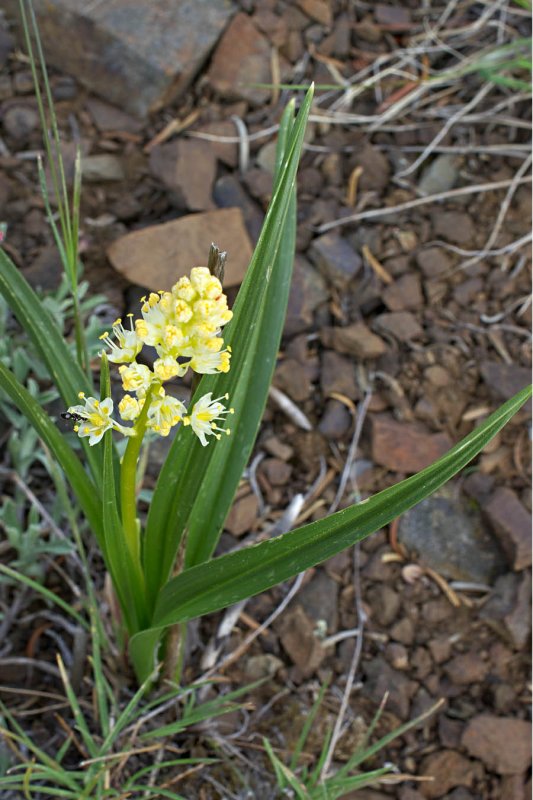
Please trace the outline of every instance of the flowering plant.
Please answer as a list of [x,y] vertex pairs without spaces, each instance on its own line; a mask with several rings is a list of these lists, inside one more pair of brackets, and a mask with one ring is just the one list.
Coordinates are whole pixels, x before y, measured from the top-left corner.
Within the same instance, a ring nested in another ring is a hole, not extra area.
[[[38,350],[74,422],[84,459],[10,370],[0,363],[0,385],[24,414],[62,467],[84,516],[98,542],[117,595],[129,641],[130,658],[140,682],[148,678],[161,658],[173,664],[172,638],[166,633],[177,625],[259,593],[328,558],[380,528],[436,490],[474,457],[530,396],[530,387],[521,391],[432,466],[369,499],[273,539],[215,558],[211,558],[257,435],[278,350],[288,298],[295,244],[295,184],[297,168],[313,92],[310,88],[295,118],[293,101],[288,104],[280,123],[273,197],[252,259],[232,312],[228,308],[220,281],[206,267],[196,267],[169,290],[151,294],[142,301],[140,318],[124,326],[119,319],[102,338],[108,350],[101,355],[100,396],[96,398],[83,341],[83,325],[77,321],[75,356],[51,317],[4,250],[0,249],[0,290]],[[146,519],[141,520],[137,511],[137,468],[143,437],[148,433],[165,436],[178,427],[157,481]],[[171,381],[189,369],[197,375],[189,408],[173,392]],[[121,423],[115,417],[108,362],[117,364],[125,393],[117,405]],[[69,227],[65,213],[68,252],[77,253],[77,224]],[[157,355],[152,368],[138,360],[144,347],[154,347]],[[113,430],[129,439],[121,462],[118,457]],[[73,293],[75,297],[77,259],[71,265]],[[225,419],[233,414],[231,436]],[[75,184],[74,207],[79,196],[79,182]]]

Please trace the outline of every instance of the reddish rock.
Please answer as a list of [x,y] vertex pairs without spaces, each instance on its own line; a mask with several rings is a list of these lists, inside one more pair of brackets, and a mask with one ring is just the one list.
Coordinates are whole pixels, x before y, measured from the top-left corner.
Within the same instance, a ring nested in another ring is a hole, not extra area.
[[[362,191],[373,190],[378,192],[386,189],[389,184],[390,170],[390,164],[384,153],[377,148],[367,143],[362,149],[358,151],[350,161],[350,167],[361,166],[363,170],[359,180],[359,187]],[[377,34],[381,37],[379,30]]]
[[385,332],[390,334],[401,342],[406,342],[418,338],[423,335],[423,330],[411,312],[400,312],[387,313],[381,314],[375,318],[375,325],[380,332]]
[[452,243],[462,246],[474,244],[475,238],[475,226],[470,216],[463,211],[447,211],[437,210],[432,215],[432,219],[435,238],[442,238]]
[[445,671],[452,682],[458,685],[466,685],[481,682],[485,679],[489,671],[489,666],[487,662],[482,660],[478,653],[472,652],[458,655],[446,664]]
[[393,32],[399,32],[410,31],[412,24],[411,15],[409,9],[402,7],[396,7],[379,3],[375,9],[375,16],[377,24],[384,29]]
[[383,301],[389,310],[393,312],[420,308],[423,303],[423,298],[420,279],[415,273],[407,273],[385,288],[382,295]]
[[192,267],[206,264],[211,241],[228,253],[224,282],[225,286],[233,286],[241,283],[252,255],[252,249],[240,209],[222,209],[203,213],[187,215],[173,221],[131,232],[113,242],[107,250],[107,254],[114,268],[132,282],[153,290],[168,289],[183,275],[188,275]]
[[352,399],[358,399],[360,395],[355,379],[355,370],[352,362],[333,351],[325,350],[322,354],[320,378],[322,392],[325,397],[329,396],[333,392],[342,394]]
[[178,205],[192,211],[202,211],[214,208],[212,196],[213,185],[216,174],[216,159],[214,151],[207,142],[192,140],[177,139],[154,148],[150,154],[149,164],[151,173],[158,179],[170,190],[177,195]]
[[278,628],[282,645],[294,664],[299,667],[304,676],[309,676],[318,668],[327,654],[321,643],[314,634],[315,622],[306,614],[301,605],[297,605],[282,616],[281,622]]
[[338,352],[354,356],[359,359],[375,359],[382,355],[386,350],[386,344],[380,337],[372,333],[368,327],[361,321],[345,327],[324,328],[321,332],[321,340],[326,347],[331,347]]
[[480,714],[469,721],[462,737],[462,744],[471,755],[481,760],[489,770],[503,775],[522,774],[531,766],[531,739],[532,727],[530,722],[513,718],[498,717],[490,714]]
[[423,273],[428,278],[434,278],[447,273],[451,270],[453,263],[446,251],[438,247],[428,247],[420,250],[416,255],[416,263]]
[[[215,140],[202,140],[207,142],[212,149],[217,159],[234,170],[238,164],[238,145],[237,141],[233,142]],[[229,138],[236,138],[238,135],[236,127],[230,120],[221,120],[206,123],[193,130],[216,137]]]
[[330,6],[329,0],[296,0],[298,6],[304,13],[312,19],[327,27],[330,27],[332,23],[332,12]]
[[275,386],[291,397],[295,402],[299,403],[307,399],[311,394],[313,390],[310,380],[305,368],[298,360],[288,358],[281,362],[276,368],[273,381]]
[[440,798],[446,795],[453,788],[459,786],[471,787],[480,771],[475,764],[454,750],[441,750],[426,757],[421,763],[420,774],[424,776],[430,776],[435,779],[431,782],[424,782],[419,789],[425,798]]
[[387,415],[375,415],[371,417],[372,423],[372,458],[374,462],[397,472],[414,473],[428,466],[447,452],[452,443],[445,433],[432,434],[410,424],[404,424],[397,422]]
[[[220,95],[229,100],[243,99],[254,105],[260,105],[268,99],[271,90],[252,85],[272,82],[270,55],[271,46],[267,39],[259,32],[247,14],[238,13],[227,28],[216,49],[207,74],[209,82]],[[281,74],[286,74],[288,67],[287,62],[280,57]]]
[[531,541],[531,516],[512,490],[507,488],[498,488],[483,509],[487,517],[514,569],[518,571],[530,566],[532,562]]
[[258,508],[258,503],[256,495],[252,492],[239,498],[235,501],[223,527],[233,535],[238,537],[250,532],[257,518]]
[[277,458],[267,458],[261,463],[260,470],[266,477],[271,485],[276,486],[284,486],[289,482],[292,472],[292,467],[284,461]]

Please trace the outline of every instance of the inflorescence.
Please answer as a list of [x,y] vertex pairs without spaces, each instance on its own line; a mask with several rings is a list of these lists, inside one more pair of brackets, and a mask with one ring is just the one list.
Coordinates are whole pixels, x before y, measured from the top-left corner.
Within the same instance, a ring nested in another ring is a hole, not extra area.
[[[221,433],[229,434],[230,430],[217,426],[233,409],[226,409],[221,400],[228,400],[228,394],[213,400],[210,392],[197,401],[189,412],[181,401],[167,394],[161,384],[174,378],[183,376],[189,368],[200,374],[228,373],[230,366],[231,348],[223,349],[222,327],[233,318],[220,282],[205,266],[191,269],[190,277],[181,277],[170,292],[152,293],[141,300],[141,318],[133,321],[133,315],[129,315],[129,327],[124,327],[120,318],[112,325],[112,334],[106,332],[100,337],[111,350],[106,354],[109,361],[118,364],[125,394],[117,406],[122,421],[133,422],[132,426],[123,425],[112,418],[114,406],[111,397],[100,401],[80,393],[79,397],[83,404],[71,406],[67,411],[76,421],[75,430],[80,437],[89,437],[89,445],[97,444],[107,430],[114,429],[127,436],[138,436],[140,424],[162,436],[168,436],[172,428],[180,422],[191,427],[203,446],[208,444],[207,436],[220,437]],[[136,360],[144,345],[155,347],[158,356],[152,369]],[[148,401],[147,414],[141,414]]]

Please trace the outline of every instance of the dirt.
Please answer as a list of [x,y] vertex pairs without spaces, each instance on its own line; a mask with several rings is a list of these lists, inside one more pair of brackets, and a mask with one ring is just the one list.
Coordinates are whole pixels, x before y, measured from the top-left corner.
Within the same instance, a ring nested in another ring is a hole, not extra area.
[[[401,176],[440,131],[448,108],[464,109],[483,83],[476,73],[458,80],[424,106],[406,104],[405,111],[373,128],[371,123],[391,106],[406,80],[394,79],[360,95],[347,110],[370,121],[312,121],[300,170],[296,272],[274,383],[311,422],[311,431],[270,399],[254,453],[254,481],[244,479],[220,543],[220,553],[270,529],[298,493],[305,495],[322,474],[293,525],[324,517],[333,503],[353,436],[355,413],[369,389],[371,395],[341,508],[384,488],[432,462],[528,381],[530,358],[530,255],[527,247],[513,245],[529,232],[530,185],[516,184],[497,237],[491,239],[508,187],[455,196],[372,218],[363,215],[453,188],[513,180],[528,152],[510,147],[527,144],[529,111],[525,101],[512,102],[510,90],[495,84],[471,115],[453,125],[419,168]],[[494,554],[486,582],[458,580],[444,553],[405,546],[396,522],[362,542],[356,568],[350,551],[305,574],[302,587],[280,617],[225,672],[233,687],[262,673],[271,677],[254,695],[255,709],[243,729],[241,718],[216,723],[246,760],[253,797],[275,796],[263,781],[265,764],[256,747],[263,734],[284,753],[293,747],[322,681],[331,678],[324,709],[305,754],[311,761],[317,756],[328,724],[335,723],[357,636],[335,637],[364,623],[362,650],[334,763],[346,761],[388,691],[378,733],[386,733],[444,697],[443,708],[420,728],[391,743],[371,766],[390,761],[404,774],[435,777],[434,783],[411,781],[361,791],[362,800],[445,798],[452,800],[525,800],[529,782],[529,605],[531,552],[527,537],[531,503],[527,409],[521,411],[449,489],[452,507],[446,518],[424,517],[428,539],[463,530],[455,515],[472,515],[483,536],[468,540],[468,559]],[[61,72],[50,72],[60,127],[66,141],[80,139],[90,173],[83,189],[81,247],[85,277],[121,317],[158,272],[151,260],[154,239],[139,232],[193,213],[238,206],[252,245],[271,192],[272,136],[249,139],[250,156],[241,172],[238,144],[194,138],[196,133],[235,137],[235,114],[252,135],[276,123],[289,93],[249,87],[236,92],[241,65],[227,35],[191,89],[178,103],[140,121],[94,97]],[[261,2],[242,0],[235,35],[253,60],[254,73],[269,82],[271,46],[279,50],[284,79],[330,84],[351,76],[405,45],[443,10],[422,11],[417,3]],[[31,283],[49,291],[58,285],[61,273],[38,184],[35,156],[42,143],[27,61],[2,32],[0,42],[0,218],[9,225],[5,249]],[[31,665],[31,658],[53,665],[55,645],[40,600],[21,588],[0,586],[3,608],[18,603],[20,617],[7,626],[0,656],[0,688],[61,690],[57,677]],[[224,644],[225,652],[235,651],[253,628],[275,610],[288,591],[286,585],[250,600]],[[136,232],[135,279],[146,269],[146,284],[133,284],[110,263],[122,236]],[[220,617],[204,619],[192,639],[186,680],[198,678],[202,653]],[[213,784],[196,777],[179,789],[188,797],[222,798]],[[479,7],[469,4],[452,12],[447,35],[479,18]],[[39,742],[59,739],[50,711],[30,727]],[[47,568],[47,585],[69,599],[69,589],[56,570]],[[31,487],[45,505],[51,501],[37,464]],[[337,94],[318,88],[317,114],[325,115]],[[161,136],[172,120],[192,116],[178,135]],[[525,21],[508,7],[508,23],[524,36]],[[1,697],[16,714],[23,701],[8,691]],[[218,766],[211,775],[224,784],[230,772]],[[201,733],[191,749],[210,752]],[[2,494],[12,495],[10,481],[1,474]],[[477,46],[495,41],[484,27]],[[337,225],[344,217],[362,214],[362,220]],[[507,117],[493,109],[506,99]],[[74,149],[69,143],[64,156],[71,165]],[[20,655],[28,659],[22,668],[12,661]]]

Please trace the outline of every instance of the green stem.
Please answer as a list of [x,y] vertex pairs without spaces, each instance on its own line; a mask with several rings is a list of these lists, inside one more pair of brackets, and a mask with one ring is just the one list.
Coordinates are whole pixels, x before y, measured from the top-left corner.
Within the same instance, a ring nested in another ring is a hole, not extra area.
[[152,384],[147,393],[143,408],[135,426],[136,434],[129,439],[122,461],[120,477],[120,487],[122,518],[122,523],[125,539],[135,565],[141,567],[140,554],[140,540],[136,509],[137,503],[137,464],[142,443],[146,429],[147,419],[152,397],[156,384]]

